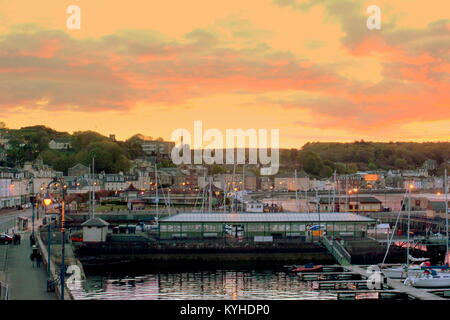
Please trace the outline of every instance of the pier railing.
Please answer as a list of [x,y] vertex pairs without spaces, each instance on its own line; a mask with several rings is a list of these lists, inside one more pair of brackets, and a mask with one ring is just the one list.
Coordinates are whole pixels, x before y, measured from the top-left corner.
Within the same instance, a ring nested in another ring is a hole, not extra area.
[[0,283],[0,300],[8,300],[9,298],[9,289],[8,285],[1,282]]
[[321,240],[327,249],[336,259],[341,265],[350,265],[351,263],[351,256],[339,241],[329,239],[328,237],[324,236]]

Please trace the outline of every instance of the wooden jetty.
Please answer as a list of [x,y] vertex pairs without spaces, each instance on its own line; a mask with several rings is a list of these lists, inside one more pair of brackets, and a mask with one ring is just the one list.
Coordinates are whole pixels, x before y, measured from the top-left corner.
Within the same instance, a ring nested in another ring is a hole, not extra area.
[[381,300],[404,299],[408,299],[408,295],[406,293],[395,290],[366,290],[362,291],[358,290],[356,291],[334,291],[337,295],[338,300],[365,300],[372,299]]
[[[369,287],[370,281],[369,277],[373,274],[361,266],[353,265],[342,266],[342,272],[336,271],[341,269],[334,268],[330,268],[325,271],[312,273],[298,273],[299,280],[312,282],[312,288],[317,290],[328,290],[328,292],[337,294],[339,300],[344,300],[348,299],[352,300],[365,299],[406,299],[429,300],[448,300],[444,297],[450,297],[450,289],[421,289],[406,285],[402,281],[398,280],[381,277],[382,283],[378,284],[378,287],[374,290]],[[325,272],[333,269],[334,272]]]
[[[312,284],[312,288],[316,290],[369,290],[368,284],[367,280],[339,280],[335,281],[314,281]],[[381,287],[386,290],[389,288],[384,283]]]
[[298,276],[300,280],[305,281],[310,281],[331,280],[359,280],[361,279],[361,275],[359,273],[355,272],[320,272],[316,273],[299,273]]

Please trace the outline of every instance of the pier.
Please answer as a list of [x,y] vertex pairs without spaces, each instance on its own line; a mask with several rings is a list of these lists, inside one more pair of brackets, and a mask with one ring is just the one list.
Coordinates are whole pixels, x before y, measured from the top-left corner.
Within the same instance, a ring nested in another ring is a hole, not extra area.
[[[403,284],[401,280],[397,280],[385,278],[385,284],[390,288],[394,290],[391,292],[397,292],[406,294],[414,299],[423,300],[448,300],[430,292],[434,290],[420,289],[410,286]],[[345,267],[348,271],[360,274],[363,278],[367,279],[369,274],[366,269],[356,265],[348,266]]]
[[421,289],[406,285],[400,280],[391,279],[387,278],[382,275],[378,278],[380,282],[375,284],[370,277],[374,273],[364,267],[370,267],[368,266],[352,265],[338,266],[324,266],[323,272],[306,272],[297,274],[299,280],[309,282],[312,289],[336,294],[338,300],[359,300],[366,299],[393,300],[397,299],[406,300],[436,300],[445,301],[450,295],[450,289]]

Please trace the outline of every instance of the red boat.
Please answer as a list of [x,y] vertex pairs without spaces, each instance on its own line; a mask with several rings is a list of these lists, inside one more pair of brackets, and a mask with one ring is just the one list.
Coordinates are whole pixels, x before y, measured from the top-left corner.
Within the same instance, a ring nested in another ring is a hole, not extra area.
[[293,272],[319,272],[323,270],[323,265],[318,265],[314,266],[307,266],[297,267],[291,270]]

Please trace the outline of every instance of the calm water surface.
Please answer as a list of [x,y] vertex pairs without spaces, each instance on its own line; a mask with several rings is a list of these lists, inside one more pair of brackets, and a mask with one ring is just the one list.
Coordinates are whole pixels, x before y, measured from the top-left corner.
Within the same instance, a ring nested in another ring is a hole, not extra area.
[[302,282],[294,275],[277,271],[241,271],[222,270],[218,271],[183,272],[177,273],[160,273],[141,275],[142,282],[133,285],[116,283],[119,278],[108,277],[95,275],[89,276],[87,280],[78,284],[69,284],[75,299],[129,300],[150,300],[165,299],[176,300],[191,299],[195,300],[220,299],[245,300],[250,299],[285,299],[308,300],[336,300],[336,295],[332,293],[313,291],[308,283]]

